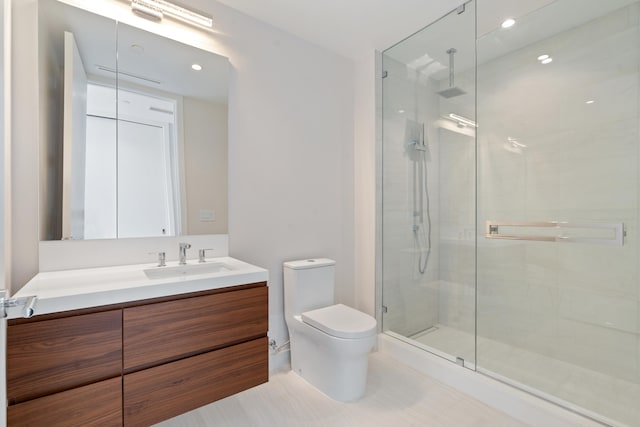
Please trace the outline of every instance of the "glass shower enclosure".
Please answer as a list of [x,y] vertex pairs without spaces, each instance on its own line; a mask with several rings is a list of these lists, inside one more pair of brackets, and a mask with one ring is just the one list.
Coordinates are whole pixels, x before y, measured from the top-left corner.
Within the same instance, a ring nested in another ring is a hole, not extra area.
[[382,327],[386,334],[610,425],[640,425],[640,294],[638,238],[640,203],[640,1],[557,0],[518,16],[515,25],[504,29],[493,17],[491,0],[474,0],[467,3],[382,53],[382,119],[380,231],[379,238]]

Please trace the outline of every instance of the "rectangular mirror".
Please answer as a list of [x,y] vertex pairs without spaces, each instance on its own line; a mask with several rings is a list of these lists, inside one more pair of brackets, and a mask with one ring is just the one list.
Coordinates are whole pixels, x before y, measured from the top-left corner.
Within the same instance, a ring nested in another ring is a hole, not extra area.
[[39,0],[39,31],[41,141],[40,228],[41,240],[60,240],[105,239],[227,233],[227,103],[229,64],[225,58],[53,0]]

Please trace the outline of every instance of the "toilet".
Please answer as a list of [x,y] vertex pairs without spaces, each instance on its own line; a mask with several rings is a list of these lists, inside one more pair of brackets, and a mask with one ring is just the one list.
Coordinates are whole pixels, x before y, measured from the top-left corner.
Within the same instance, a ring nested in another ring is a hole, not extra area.
[[345,305],[334,303],[334,287],[335,261],[323,258],[284,262],[284,297],[285,319],[289,332],[292,370],[312,385],[334,400],[345,402],[358,400],[364,395],[366,387],[368,356],[376,342],[376,321],[373,317]]

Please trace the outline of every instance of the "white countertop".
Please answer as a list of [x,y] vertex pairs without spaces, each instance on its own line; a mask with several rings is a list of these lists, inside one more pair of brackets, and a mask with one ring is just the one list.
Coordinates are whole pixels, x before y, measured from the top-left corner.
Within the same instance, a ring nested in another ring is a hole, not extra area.
[[[49,313],[94,307],[99,306],[215,289],[250,283],[268,281],[268,270],[228,257],[219,257],[217,258],[208,258],[207,262],[223,263],[230,269],[213,273],[197,274],[180,277],[150,279],[144,274],[144,269],[161,268],[153,264],[142,264],[46,272],[39,273],[11,298],[36,296],[35,316]],[[14,307],[7,309],[8,319],[23,317],[23,307]],[[177,262],[168,262],[167,267],[177,266]],[[188,260],[188,264],[197,264],[197,260]]]

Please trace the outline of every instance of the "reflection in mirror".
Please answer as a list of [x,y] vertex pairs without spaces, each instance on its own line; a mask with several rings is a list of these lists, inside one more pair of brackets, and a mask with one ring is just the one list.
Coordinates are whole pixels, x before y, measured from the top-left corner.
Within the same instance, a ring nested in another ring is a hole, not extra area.
[[[81,81],[94,78],[101,72],[97,67],[86,67],[82,64],[98,64],[115,70],[116,64],[116,22],[73,7],[64,5],[55,0],[40,0],[38,8],[38,51],[40,138],[40,240],[57,240],[71,235],[71,223],[69,219],[63,221],[63,215],[83,215],[79,201],[71,201],[71,174],[80,175],[85,168],[80,151],[84,145],[84,123],[86,119],[86,91],[79,89],[73,92],[72,85],[82,87]],[[67,109],[73,109],[78,117],[64,114],[65,104]],[[102,78],[116,84],[114,75],[102,75]],[[115,140],[115,131],[103,137]],[[81,189],[76,188],[75,193],[82,193]],[[76,146],[71,145],[74,140],[78,142]],[[63,148],[64,140],[68,146]],[[79,178],[75,183],[82,183]]]
[[[41,161],[41,240],[172,236],[190,234],[223,234],[227,232],[227,90],[229,65],[227,59],[52,0],[40,0],[40,35],[41,79],[57,82],[41,99],[41,108],[49,113],[42,137],[42,152],[56,161]],[[53,79],[45,68],[57,70]]]

